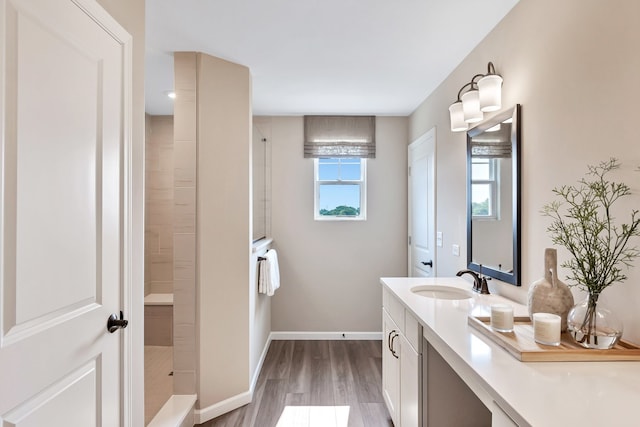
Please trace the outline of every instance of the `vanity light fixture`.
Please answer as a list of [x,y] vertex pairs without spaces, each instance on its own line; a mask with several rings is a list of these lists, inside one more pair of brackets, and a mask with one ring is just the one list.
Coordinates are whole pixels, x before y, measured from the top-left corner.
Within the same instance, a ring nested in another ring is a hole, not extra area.
[[488,65],[487,74],[477,74],[459,90],[457,100],[449,108],[452,132],[466,131],[470,124],[482,121],[484,112],[498,111],[501,107],[501,88],[503,80],[501,76],[496,73],[493,63],[489,61]]

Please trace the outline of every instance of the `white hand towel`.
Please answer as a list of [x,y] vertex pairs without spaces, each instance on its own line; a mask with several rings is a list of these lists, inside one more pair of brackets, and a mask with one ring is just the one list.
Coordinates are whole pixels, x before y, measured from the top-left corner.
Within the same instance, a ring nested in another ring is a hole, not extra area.
[[265,255],[266,260],[265,285],[266,294],[270,296],[274,295],[275,290],[280,287],[280,278],[278,260],[277,254],[274,249],[270,249]]
[[266,259],[263,259],[258,261],[258,292],[261,293],[266,294],[266,285],[267,267],[267,263]]

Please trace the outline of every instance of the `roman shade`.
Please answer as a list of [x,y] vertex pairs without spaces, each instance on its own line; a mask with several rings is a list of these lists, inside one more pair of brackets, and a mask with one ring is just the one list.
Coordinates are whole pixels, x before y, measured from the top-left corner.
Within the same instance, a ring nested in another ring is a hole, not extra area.
[[507,158],[511,157],[512,145],[511,128],[511,124],[507,123],[501,123],[496,130],[483,132],[471,138],[470,143],[470,153],[472,157],[493,158]]
[[375,158],[376,147],[375,142],[375,116],[304,116],[304,158],[311,158],[331,157],[346,158],[353,157],[362,158]]

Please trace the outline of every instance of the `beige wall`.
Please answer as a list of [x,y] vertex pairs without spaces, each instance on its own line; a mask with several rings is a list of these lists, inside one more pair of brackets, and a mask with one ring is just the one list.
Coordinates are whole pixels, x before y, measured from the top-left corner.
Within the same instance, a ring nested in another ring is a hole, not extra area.
[[173,231],[174,187],[174,155],[173,132],[173,116],[152,116],[146,115],[145,166],[145,295],[152,293],[173,293]]
[[198,54],[197,85],[198,148],[197,185],[197,250],[198,360],[198,408],[203,409],[229,398],[248,391],[250,363],[249,336],[249,291],[256,288],[250,283],[251,213],[250,181],[251,173],[251,101],[250,76],[248,68],[203,54]]
[[[113,0],[98,0],[99,4],[126,29],[133,39],[132,58],[133,62],[132,99],[132,158],[132,205],[133,213],[131,226],[132,230],[132,264],[131,269],[132,291],[129,305],[123,308],[129,321],[128,333],[131,337],[133,364],[130,371],[135,373],[144,371],[143,336],[144,317],[143,304],[144,282],[144,138],[145,121],[144,114],[145,6],[144,0],[121,1]],[[132,411],[129,425],[144,425],[144,382],[141,376],[135,376],[132,381],[132,387],[130,399]]]
[[[465,258],[451,256],[451,244],[461,244],[461,254],[465,254],[465,133],[450,133],[447,107],[454,101],[459,88],[475,74],[486,70],[487,61],[493,61],[498,72],[504,76],[503,103],[505,107],[518,103],[522,104],[522,288],[496,284],[501,292],[524,301],[528,285],[543,275],[544,248],[553,246],[546,232],[549,221],[538,213],[542,206],[552,199],[551,189],[555,186],[574,182],[582,176],[588,164],[595,164],[612,156],[623,160],[623,169],[616,177],[632,185],[634,196],[626,202],[626,208],[640,208],[640,174],[633,171],[640,163],[640,152],[636,127],[640,94],[640,55],[636,54],[640,37],[640,1],[567,0],[560,2],[549,0],[522,0],[425,102],[410,117],[410,140],[436,125],[438,130],[437,143],[437,230],[444,232],[444,249],[438,253],[438,271],[441,276],[451,275],[465,266]],[[603,295],[624,320],[626,339],[640,343],[640,323],[637,318],[640,295],[640,261],[636,261],[636,267],[629,271],[627,283],[613,285]],[[559,261],[567,260],[567,251],[559,248]]]
[[407,272],[407,118],[378,117],[376,125],[377,157],[367,162],[367,220],[355,222],[345,221],[314,221],[313,159],[303,159],[303,117],[271,117],[272,179],[272,234],[280,262],[281,286],[272,300],[272,330],[278,331],[353,332],[379,332],[381,328],[381,288],[378,279],[383,276],[406,276]]

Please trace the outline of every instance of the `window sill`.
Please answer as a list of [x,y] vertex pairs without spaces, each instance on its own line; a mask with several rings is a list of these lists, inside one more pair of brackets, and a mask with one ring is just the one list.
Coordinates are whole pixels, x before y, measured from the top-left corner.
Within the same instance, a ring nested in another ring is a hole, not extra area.
[[314,220],[317,221],[323,222],[325,221],[329,222],[342,221],[366,221],[366,217],[338,217],[330,216],[328,217],[315,217]]

